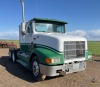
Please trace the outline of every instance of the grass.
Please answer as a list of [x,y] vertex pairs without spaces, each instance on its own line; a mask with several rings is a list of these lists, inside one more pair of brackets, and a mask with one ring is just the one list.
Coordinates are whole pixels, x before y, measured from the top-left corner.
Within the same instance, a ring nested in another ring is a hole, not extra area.
[[[93,55],[100,56],[100,41],[88,41],[88,49],[91,53],[92,52]],[[1,41],[13,42],[15,44],[19,47],[19,40],[0,40]]]
[[100,56],[100,41],[89,41],[88,44],[88,50],[92,52],[93,55]]
[[1,41],[12,42],[15,44],[19,45],[19,40],[0,40]]

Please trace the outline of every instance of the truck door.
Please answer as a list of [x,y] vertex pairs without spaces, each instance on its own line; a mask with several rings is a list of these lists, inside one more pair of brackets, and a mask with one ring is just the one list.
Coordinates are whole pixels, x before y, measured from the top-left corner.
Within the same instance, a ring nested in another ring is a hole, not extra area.
[[26,51],[30,51],[30,46],[33,41],[33,31],[32,22],[29,22],[26,27],[26,43],[27,47]]

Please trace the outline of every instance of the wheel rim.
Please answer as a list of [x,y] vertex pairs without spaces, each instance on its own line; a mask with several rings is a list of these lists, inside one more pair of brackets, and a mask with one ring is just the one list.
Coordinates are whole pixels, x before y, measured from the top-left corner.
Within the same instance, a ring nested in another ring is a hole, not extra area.
[[13,63],[15,60],[15,56],[13,52],[12,57]]
[[36,76],[36,78],[39,74],[39,66],[36,60],[35,62],[34,60],[33,65],[32,67],[34,76]]

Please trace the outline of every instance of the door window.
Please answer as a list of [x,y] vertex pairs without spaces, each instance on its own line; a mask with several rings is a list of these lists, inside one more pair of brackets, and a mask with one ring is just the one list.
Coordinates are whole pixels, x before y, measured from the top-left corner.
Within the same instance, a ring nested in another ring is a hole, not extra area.
[[26,32],[30,34],[33,33],[32,23],[31,21],[28,25]]

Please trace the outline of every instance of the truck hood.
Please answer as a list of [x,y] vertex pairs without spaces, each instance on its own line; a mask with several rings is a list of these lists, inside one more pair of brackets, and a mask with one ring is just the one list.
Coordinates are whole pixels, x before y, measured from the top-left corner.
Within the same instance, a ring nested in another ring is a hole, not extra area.
[[[37,34],[32,37],[39,37],[37,39],[32,42],[36,42],[34,43],[42,45],[44,46],[47,46],[56,50],[60,52],[64,52],[64,42],[67,41],[85,41],[86,45],[87,43],[87,42],[86,38],[72,35],[62,34],[52,33],[54,34],[50,33],[47,33],[43,34]],[[86,48],[87,50],[87,45]]]

